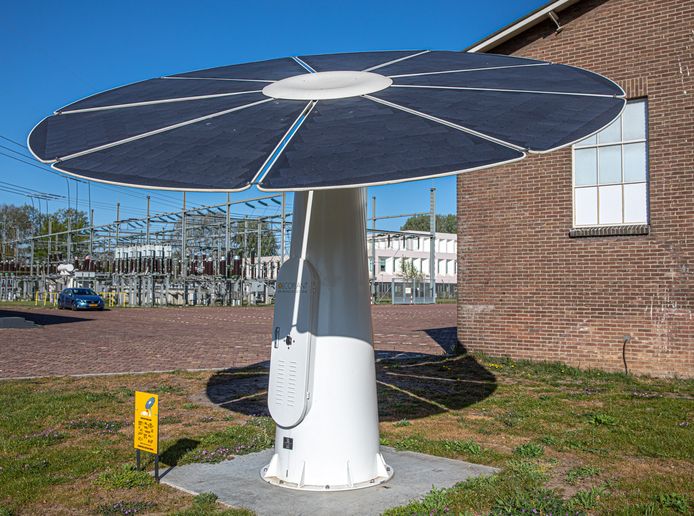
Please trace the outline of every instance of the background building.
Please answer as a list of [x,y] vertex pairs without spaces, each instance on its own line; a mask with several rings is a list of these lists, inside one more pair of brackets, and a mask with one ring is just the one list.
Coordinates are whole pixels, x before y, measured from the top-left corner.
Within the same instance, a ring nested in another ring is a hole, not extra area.
[[659,375],[694,376],[694,56],[694,2],[679,0],[560,0],[550,3],[470,47],[468,51],[516,55],[584,67],[619,82],[630,100],[621,118],[609,128],[571,148],[545,155],[537,155],[509,166],[460,175],[458,181],[459,253],[458,297],[458,339],[465,348],[495,355],[565,362],[576,366]]
[[[424,232],[409,231],[407,232],[376,235],[375,249],[376,263],[376,298],[381,301],[390,300],[392,296],[393,282],[400,283],[415,279],[423,283],[428,283],[430,274],[430,233]],[[439,299],[454,298],[457,284],[457,235],[450,233],[437,233],[435,235],[436,240],[434,257],[436,264],[435,274],[436,294]],[[371,254],[372,250],[371,241],[372,236],[368,235],[369,269],[372,272]],[[402,263],[411,264],[410,268]]]

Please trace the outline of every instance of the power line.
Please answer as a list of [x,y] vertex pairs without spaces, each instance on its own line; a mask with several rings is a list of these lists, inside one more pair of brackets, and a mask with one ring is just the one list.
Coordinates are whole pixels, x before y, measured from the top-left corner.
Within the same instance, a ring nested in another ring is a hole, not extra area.
[[24,144],[22,144],[10,138],[0,135],[0,139],[2,139],[14,144],[24,149],[26,148]]

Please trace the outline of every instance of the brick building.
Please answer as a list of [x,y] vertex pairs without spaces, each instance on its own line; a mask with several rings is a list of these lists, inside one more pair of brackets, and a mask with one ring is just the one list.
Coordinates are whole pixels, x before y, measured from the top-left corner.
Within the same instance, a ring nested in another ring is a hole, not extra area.
[[501,356],[565,362],[571,365],[662,376],[694,377],[694,2],[689,0],[556,0],[471,46],[468,51],[517,55],[583,67],[607,76],[624,87],[630,101],[620,121],[596,136],[569,148],[546,155],[535,155],[513,165],[458,176],[458,339],[466,349]]

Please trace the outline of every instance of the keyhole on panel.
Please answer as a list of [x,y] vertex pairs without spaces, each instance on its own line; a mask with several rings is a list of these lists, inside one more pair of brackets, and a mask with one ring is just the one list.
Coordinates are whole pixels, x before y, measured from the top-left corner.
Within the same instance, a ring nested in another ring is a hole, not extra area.
[[293,340],[291,336],[289,335],[287,335],[286,339],[285,337],[285,342],[287,346],[291,346],[293,344]]

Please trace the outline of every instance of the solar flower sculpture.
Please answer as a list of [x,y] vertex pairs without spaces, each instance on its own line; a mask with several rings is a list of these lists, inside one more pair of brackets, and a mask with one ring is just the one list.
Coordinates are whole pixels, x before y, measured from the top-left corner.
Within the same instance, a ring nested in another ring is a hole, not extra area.
[[625,105],[624,90],[603,76],[570,66],[508,56],[439,51],[390,51],[293,57],[214,68],[156,78],[106,91],[70,104],[40,122],[29,135],[29,147],[38,159],[65,173],[96,181],[140,187],[192,191],[240,191],[253,186],[268,192],[295,191],[290,259],[281,268],[277,282],[268,397],[269,410],[277,425],[274,457],[260,473],[267,482],[297,489],[328,491],[372,486],[388,480],[394,473],[380,454],[374,356],[368,282],[365,218],[365,187],[470,172],[523,159],[529,153],[546,153],[569,145],[605,127],[620,114]]

